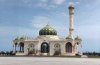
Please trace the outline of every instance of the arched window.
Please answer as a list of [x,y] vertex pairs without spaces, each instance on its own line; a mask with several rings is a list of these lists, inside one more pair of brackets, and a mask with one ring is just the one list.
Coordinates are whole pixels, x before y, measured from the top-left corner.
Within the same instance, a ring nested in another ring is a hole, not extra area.
[[66,42],[66,52],[68,53],[72,53],[72,45],[69,41],[67,44]]
[[41,45],[41,53],[49,53],[49,44],[47,42],[43,42]]

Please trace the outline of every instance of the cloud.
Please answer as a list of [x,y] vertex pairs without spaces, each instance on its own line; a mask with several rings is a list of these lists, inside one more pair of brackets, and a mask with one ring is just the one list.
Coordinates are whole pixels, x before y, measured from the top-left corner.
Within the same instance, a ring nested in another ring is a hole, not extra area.
[[29,7],[42,7],[42,8],[47,6],[48,0],[21,0],[21,2],[25,5]]
[[20,27],[8,26],[3,26],[1,27],[0,28],[0,34],[2,38],[5,38],[11,36],[11,38],[15,38],[14,37],[26,35],[33,36],[38,35],[33,32],[37,32],[38,31],[32,28]]
[[54,4],[60,5],[64,3],[66,0],[52,0]]
[[66,0],[21,0],[24,4],[25,5],[29,6],[30,7],[39,7],[47,9],[52,8],[56,8],[58,5],[62,5]]
[[[54,19],[50,18],[52,17],[42,16],[34,16],[32,20],[30,21],[33,23],[30,23],[31,26],[38,31],[44,27],[48,24],[56,30],[57,30],[58,34],[59,35],[64,36],[65,33],[66,35],[68,34],[66,34],[67,30],[65,26],[65,25],[62,24],[61,27],[59,24],[58,26]],[[59,13],[63,15],[61,16],[65,16],[65,14],[64,13]],[[57,15],[59,15],[58,13]]]
[[97,24],[86,25],[82,25],[80,26],[76,29],[77,33],[78,33],[84,38],[88,39],[92,39],[96,40],[100,39],[100,36],[98,36],[100,33],[100,29],[99,31],[100,28],[99,23],[95,23]]
[[[5,51],[9,50],[13,50],[13,45],[12,47],[13,43],[12,45],[14,39],[18,36],[27,36],[32,37],[36,38],[34,37],[38,35],[38,31],[32,28],[26,28],[20,27],[16,26],[18,27],[10,26],[0,26],[0,40],[1,38],[0,43],[0,50],[5,50]],[[34,32],[35,32],[35,33],[34,34]]]
[[76,33],[76,31],[78,32],[77,33],[82,39],[83,51],[100,51],[99,49],[100,49],[99,47],[100,45],[99,41],[100,43],[100,38],[99,33],[100,35],[100,29],[99,31],[100,27],[99,25],[100,23],[95,23],[97,24],[89,24],[91,25],[88,24],[79,26],[78,29],[74,29],[76,30],[75,33]]
[[42,2],[48,2],[48,0],[39,0]]
[[32,20],[31,21],[32,23],[31,24],[34,28],[39,29],[43,27],[51,21],[48,17],[44,16],[34,16]]

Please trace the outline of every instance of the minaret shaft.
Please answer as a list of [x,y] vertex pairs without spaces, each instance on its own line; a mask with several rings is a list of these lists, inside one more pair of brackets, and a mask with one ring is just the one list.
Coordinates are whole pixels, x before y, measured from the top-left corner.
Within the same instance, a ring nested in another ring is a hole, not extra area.
[[74,7],[75,6],[71,5],[69,7],[69,37],[70,35],[72,39],[73,38],[74,26]]

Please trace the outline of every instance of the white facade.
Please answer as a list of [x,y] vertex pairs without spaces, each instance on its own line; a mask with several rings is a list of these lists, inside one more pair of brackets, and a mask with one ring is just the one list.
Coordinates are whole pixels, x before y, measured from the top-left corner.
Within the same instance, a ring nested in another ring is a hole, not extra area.
[[[35,39],[31,39],[26,37],[24,37],[21,39],[22,38],[14,40],[14,45],[17,47],[13,50],[16,51],[16,55],[30,55],[28,54],[35,55],[40,55],[38,56],[43,55],[52,56],[56,55],[69,56],[74,56],[77,52],[77,47],[76,49],[77,45],[81,43],[81,40],[77,38],[73,39],[69,39],[71,38],[67,39],[61,38],[57,36],[47,35],[42,35],[44,36],[39,36]],[[49,52],[46,53],[46,52],[41,53],[43,52],[41,52],[42,46],[43,43],[47,43],[49,46]],[[71,46],[69,47],[67,47],[67,46],[68,43],[68,46]],[[16,48],[20,47],[19,48],[19,49]]]
[[74,56],[78,53],[77,46],[82,43],[80,42],[82,41],[81,38],[77,37],[74,38],[73,31],[74,33],[74,23],[73,25],[74,21],[74,7],[75,6],[71,5],[69,7],[69,17],[70,15],[69,22],[69,33],[68,37],[64,38],[59,37],[57,34],[56,30],[51,27],[48,25],[47,25],[42,29],[39,31],[39,36],[35,38],[23,37],[19,37],[14,40],[13,39],[14,45],[14,50],[16,53],[16,55],[30,55],[45,56],[53,56],[57,55],[62,56]]

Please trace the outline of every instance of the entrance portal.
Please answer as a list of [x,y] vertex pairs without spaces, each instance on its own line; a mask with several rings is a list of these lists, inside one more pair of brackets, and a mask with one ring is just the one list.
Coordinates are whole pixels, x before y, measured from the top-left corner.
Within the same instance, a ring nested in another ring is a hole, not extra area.
[[72,45],[69,41],[67,44],[66,42],[66,52],[68,53],[72,53]]
[[41,53],[49,53],[49,44],[47,42],[43,42],[41,45]]

